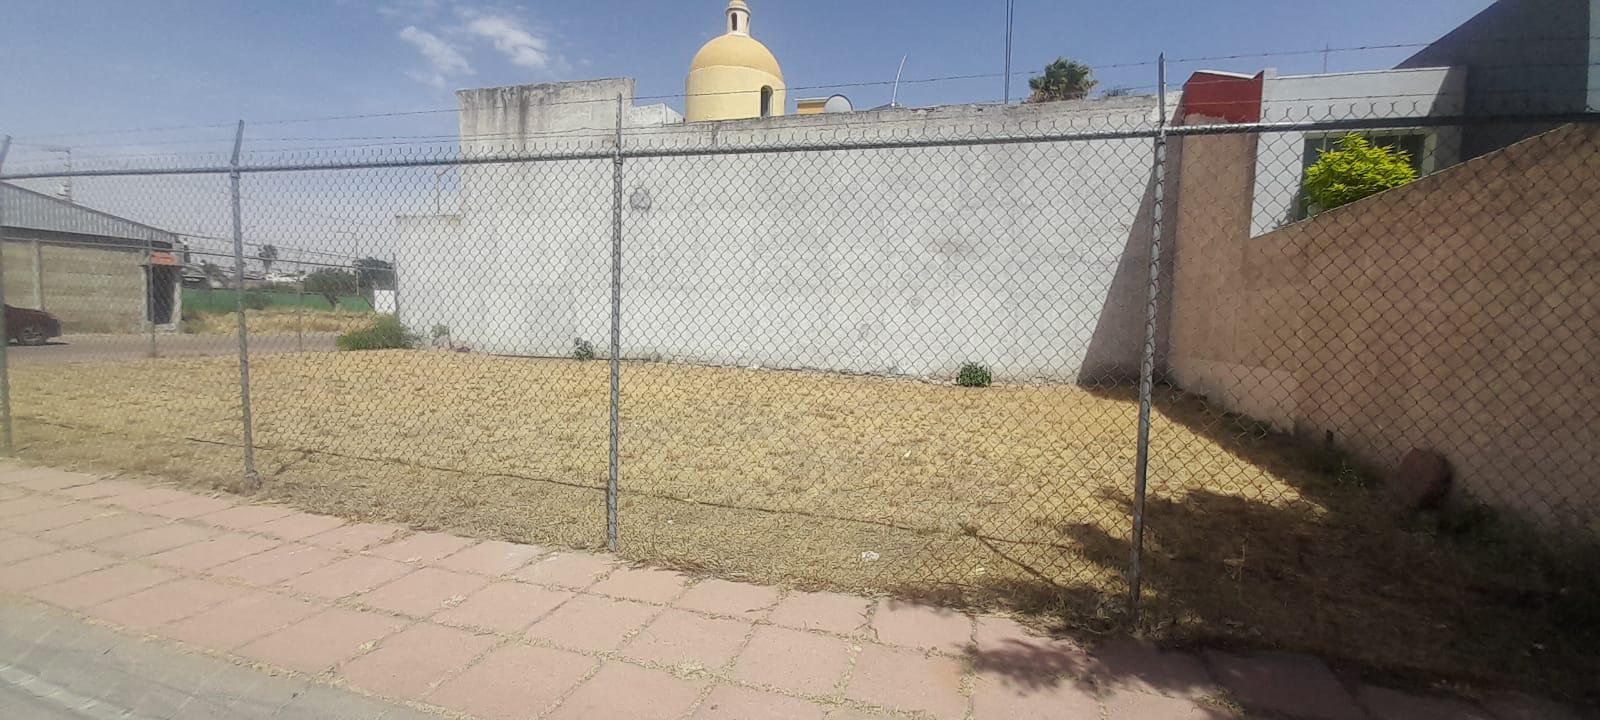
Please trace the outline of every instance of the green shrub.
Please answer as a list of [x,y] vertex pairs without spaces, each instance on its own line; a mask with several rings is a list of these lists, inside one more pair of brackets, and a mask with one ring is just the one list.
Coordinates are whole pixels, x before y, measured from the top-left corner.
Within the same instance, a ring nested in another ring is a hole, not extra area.
[[341,334],[336,341],[337,349],[349,351],[388,349],[412,349],[419,339],[407,330],[393,315],[381,315],[366,327]]
[[986,387],[992,384],[992,372],[986,365],[975,362],[965,362],[959,370],[956,379],[956,384],[963,387]]
[[261,311],[266,309],[272,304],[270,298],[263,294],[251,292],[244,295],[244,305],[248,310]]
[[1318,161],[1306,170],[1303,193],[1308,215],[1314,215],[1411,182],[1416,178],[1409,154],[1400,150],[1376,146],[1360,135],[1350,134],[1336,142],[1336,149],[1321,151]]
[[591,342],[579,338],[574,340],[573,359],[580,361],[588,361],[596,359],[597,355],[594,346]]
[[450,329],[447,325],[441,324],[436,324],[432,327],[431,335],[434,340],[451,335],[450,334]]

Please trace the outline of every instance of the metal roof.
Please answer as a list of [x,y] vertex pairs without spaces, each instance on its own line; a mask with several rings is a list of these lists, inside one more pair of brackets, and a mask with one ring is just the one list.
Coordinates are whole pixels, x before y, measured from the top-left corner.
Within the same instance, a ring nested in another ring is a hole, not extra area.
[[4,213],[0,220],[5,227],[130,240],[140,243],[176,243],[179,237],[174,233],[69,202],[8,183],[0,183],[0,204]]

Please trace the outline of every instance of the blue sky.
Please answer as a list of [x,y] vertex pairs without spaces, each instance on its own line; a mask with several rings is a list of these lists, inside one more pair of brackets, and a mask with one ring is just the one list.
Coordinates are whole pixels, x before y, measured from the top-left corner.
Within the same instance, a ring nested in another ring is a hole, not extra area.
[[[640,95],[678,95],[690,57],[700,44],[721,31],[723,0],[279,0],[272,2],[9,0],[0,12],[0,134],[14,134],[22,142],[70,144],[78,155],[216,150],[230,133],[222,128],[107,135],[81,134],[107,130],[451,108],[453,89],[625,75],[638,78]],[[1427,42],[1489,5],[1489,0],[1348,0],[1336,4],[1273,0],[1120,0],[1109,2],[1018,0],[1014,69],[1034,69],[1063,54],[1097,67],[1150,60],[1163,51],[1176,58]],[[891,80],[902,55],[908,55],[907,79],[1000,72],[1002,59],[1004,0],[752,0],[754,33],[778,55],[791,87]],[[261,148],[272,138],[452,133],[455,118],[444,114],[252,127],[249,134]],[[905,85],[899,99],[910,106],[999,100],[1000,78]],[[1288,73],[1321,71],[1321,53],[1178,64],[1171,72],[1176,84],[1200,66],[1251,72],[1270,65]],[[1331,54],[1327,66],[1334,71],[1391,66],[1410,53],[1409,49]],[[1154,70],[1147,67],[1104,68],[1097,74],[1103,86],[1152,87]],[[887,102],[888,86],[845,89],[859,107]],[[46,158],[36,146],[23,145],[15,159]],[[1025,93],[1025,79],[1018,79],[1013,94]],[[828,93],[798,90],[793,97]],[[681,97],[664,100],[681,108]]]

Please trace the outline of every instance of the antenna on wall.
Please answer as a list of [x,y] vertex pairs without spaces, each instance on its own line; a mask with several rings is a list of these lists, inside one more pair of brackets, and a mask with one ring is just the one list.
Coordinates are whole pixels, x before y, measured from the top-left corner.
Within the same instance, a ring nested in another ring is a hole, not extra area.
[[898,68],[892,91],[891,100],[889,104],[890,107],[897,107],[897,101],[898,87],[908,56],[903,55]]

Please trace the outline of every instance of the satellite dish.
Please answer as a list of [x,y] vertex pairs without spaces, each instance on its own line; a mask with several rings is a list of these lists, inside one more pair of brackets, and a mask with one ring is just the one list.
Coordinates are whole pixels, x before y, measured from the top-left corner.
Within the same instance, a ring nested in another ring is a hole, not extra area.
[[827,99],[823,108],[823,113],[848,113],[853,111],[853,106],[850,100],[843,95],[835,94]]

